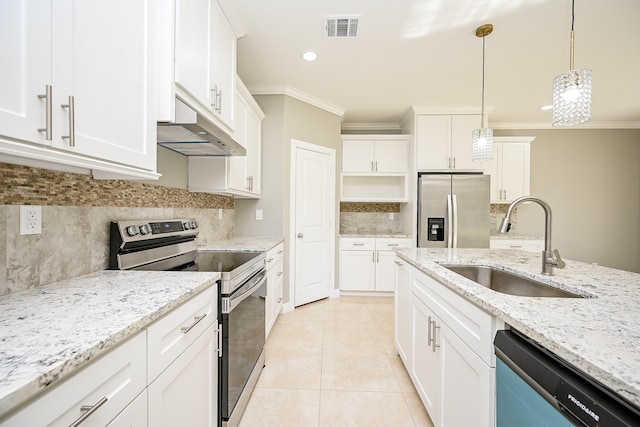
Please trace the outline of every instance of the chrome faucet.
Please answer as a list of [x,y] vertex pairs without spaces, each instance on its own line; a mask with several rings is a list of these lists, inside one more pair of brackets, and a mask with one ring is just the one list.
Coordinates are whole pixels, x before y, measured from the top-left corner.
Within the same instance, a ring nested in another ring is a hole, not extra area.
[[545,213],[545,245],[544,250],[542,253],[542,274],[547,275],[554,275],[554,267],[560,268],[564,268],[566,265],[559,254],[558,250],[551,250],[551,232],[552,214],[550,205],[544,201],[535,197],[525,196],[514,200],[510,205],[502,221],[500,228],[500,233],[507,233],[509,230],[511,225],[509,221],[512,213],[519,204],[525,202],[535,202],[543,208]]

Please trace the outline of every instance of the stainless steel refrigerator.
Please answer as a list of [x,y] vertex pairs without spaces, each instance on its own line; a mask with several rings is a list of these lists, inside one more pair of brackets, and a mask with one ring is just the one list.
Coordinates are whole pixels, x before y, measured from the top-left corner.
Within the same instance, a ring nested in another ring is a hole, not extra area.
[[481,174],[455,174],[425,173],[418,176],[418,247],[447,248],[489,248],[490,181],[490,176]]

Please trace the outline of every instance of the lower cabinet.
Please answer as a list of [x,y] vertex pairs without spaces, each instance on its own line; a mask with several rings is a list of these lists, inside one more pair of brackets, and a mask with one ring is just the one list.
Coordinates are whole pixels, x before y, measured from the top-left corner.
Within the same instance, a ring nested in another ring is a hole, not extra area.
[[406,248],[411,246],[411,238],[340,238],[340,289],[344,291],[367,291],[394,292],[395,270],[394,263],[395,257],[394,248]]
[[530,252],[539,253],[544,250],[544,239],[490,239],[490,249],[518,249]]
[[435,427],[476,426],[493,427],[495,420],[495,357],[493,351],[493,338],[497,329],[501,326],[497,319],[401,259],[396,257],[396,298],[395,315],[396,323],[395,340],[396,348]]
[[148,387],[149,401],[148,407],[149,419],[149,426],[159,427],[186,426],[192,426],[213,427],[217,426],[217,402],[218,398],[217,381],[218,372],[217,337],[217,321],[201,335]]
[[281,243],[268,251],[266,255],[267,281],[267,294],[265,304],[266,319],[265,320],[265,337],[268,337],[269,333],[273,326],[282,308],[283,302],[284,272],[283,261],[284,243]]
[[218,350],[217,296],[215,287],[211,287],[190,299],[126,341],[34,399],[9,416],[0,420],[0,427],[42,426],[123,427],[193,426],[217,427],[218,373]]

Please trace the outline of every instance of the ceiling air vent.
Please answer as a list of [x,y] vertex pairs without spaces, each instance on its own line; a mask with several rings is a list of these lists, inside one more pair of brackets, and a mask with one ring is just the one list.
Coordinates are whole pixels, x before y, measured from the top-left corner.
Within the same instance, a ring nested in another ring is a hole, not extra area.
[[325,17],[325,34],[327,38],[352,38],[357,36],[357,33],[359,21],[359,17],[355,16],[348,17]]

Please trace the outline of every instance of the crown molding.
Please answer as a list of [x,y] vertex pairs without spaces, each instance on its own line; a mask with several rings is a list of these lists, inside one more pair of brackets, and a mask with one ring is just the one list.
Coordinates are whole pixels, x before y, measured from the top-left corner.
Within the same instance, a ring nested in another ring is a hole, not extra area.
[[307,93],[289,85],[246,85],[252,95],[286,95],[341,117],[343,117],[346,110],[343,108]]
[[399,123],[343,123],[341,127],[342,131],[370,131],[385,132],[400,132],[402,128]]

